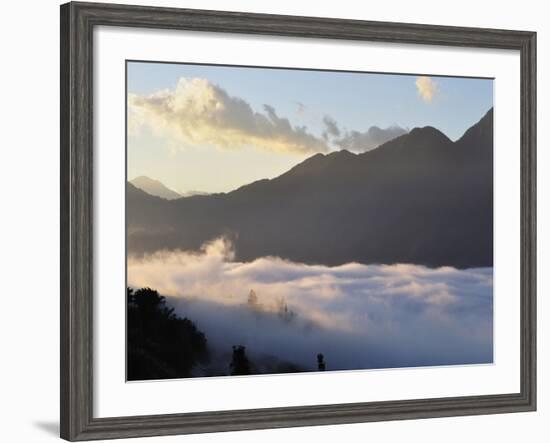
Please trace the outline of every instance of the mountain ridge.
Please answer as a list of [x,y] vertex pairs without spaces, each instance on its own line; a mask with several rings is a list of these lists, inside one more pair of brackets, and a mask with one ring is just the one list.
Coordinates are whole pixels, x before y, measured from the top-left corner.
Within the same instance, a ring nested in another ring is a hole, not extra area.
[[129,182],[134,186],[140,189],[150,195],[170,200],[177,199],[183,196],[164,185],[161,181],[153,179],[147,176],[142,175],[134,178]]
[[370,151],[356,154],[344,150],[312,156],[275,178],[259,180],[227,193],[183,198],[172,201],[155,201],[148,196],[129,192],[127,201],[129,234],[128,249],[131,254],[141,254],[163,248],[198,250],[202,243],[223,235],[235,242],[237,260],[248,261],[262,256],[273,255],[298,262],[333,265],[354,261],[361,263],[413,263],[431,266],[454,266],[460,268],[492,265],[492,194],[493,190],[492,177],[492,108],[455,142],[433,127],[417,128]]

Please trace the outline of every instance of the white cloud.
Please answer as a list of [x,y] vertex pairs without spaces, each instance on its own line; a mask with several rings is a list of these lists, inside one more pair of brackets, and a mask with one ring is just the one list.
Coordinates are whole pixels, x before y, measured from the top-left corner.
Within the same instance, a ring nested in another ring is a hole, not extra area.
[[297,101],[295,102],[294,102],[296,106],[296,112],[297,114],[301,114],[305,113],[307,108],[306,105],[301,102]]
[[323,123],[325,127],[325,131],[324,131],[323,136],[326,140],[330,137],[339,137],[340,135],[340,130],[337,123],[334,119],[327,115],[326,114],[323,118]]
[[432,101],[439,91],[438,85],[431,77],[425,76],[418,76],[415,83],[419,96],[427,103],[431,103]]
[[[239,149],[249,145],[257,149],[300,154],[326,153],[333,147],[359,152],[368,151],[400,135],[405,134],[406,130],[398,126],[383,128],[372,126],[365,132],[342,130],[334,119],[327,115],[322,118],[323,132],[319,137],[309,132],[305,126],[292,125],[288,119],[280,116],[272,106],[265,104],[262,112],[257,112],[243,99],[229,95],[224,89],[202,78],[186,78],[182,77],[175,88],[160,90],[148,95],[128,94],[128,130],[131,135],[138,135],[141,128],[148,127],[157,135],[164,136],[182,145],[212,145],[222,149]],[[306,106],[300,102],[296,102],[298,115],[306,113]]]
[[148,126],[157,134],[173,138],[182,143],[195,145],[208,144],[224,149],[238,149],[244,146],[250,146],[260,149],[297,153],[308,153],[325,152],[329,150],[325,142],[308,132],[305,126],[292,126],[288,119],[278,116],[274,108],[266,104],[262,113],[254,111],[248,103],[240,98],[231,96],[223,89],[205,79],[181,77],[175,89],[161,90],[149,95],[129,94],[128,100],[129,118],[129,129],[133,134],[144,125]]
[[333,142],[342,149],[358,152],[365,152],[373,149],[395,138],[407,133],[408,131],[398,126],[391,126],[384,129],[377,126],[371,126],[366,132],[348,131],[340,138],[333,141]]
[[[245,263],[233,261],[235,256],[231,243],[223,239],[218,239],[205,245],[199,253],[180,251],[160,251],[145,258],[128,258],[128,284],[133,287],[150,286],[171,297],[177,312],[196,322],[214,348],[227,351],[235,344],[245,344],[254,357],[269,356],[293,362],[310,369],[314,368],[316,352],[324,352],[329,369],[342,369],[486,362],[492,360],[492,268],[461,270],[448,267],[434,269],[408,264],[384,265],[365,265],[354,263],[333,267],[295,263],[275,257],[266,257]],[[280,318],[279,311],[282,299],[295,315],[290,321]],[[246,303],[251,289],[257,293],[260,306],[253,309]]]
[[324,130],[322,135],[324,140],[341,149],[345,149],[356,152],[365,152],[373,149],[399,136],[407,133],[408,131],[396,125],[388,127],[384,129],[377,126],[371,126],[367,131],[363,132],[352,130],[341,129],[335,119],[326,114],[322,120]]

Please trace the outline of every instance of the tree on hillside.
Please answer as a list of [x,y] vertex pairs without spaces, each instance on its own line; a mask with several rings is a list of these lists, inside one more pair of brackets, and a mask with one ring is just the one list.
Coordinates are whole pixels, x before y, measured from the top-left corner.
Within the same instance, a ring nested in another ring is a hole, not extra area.
[[247,301],[248,305],[252,308],[257,308],[258,306],[258,297],[256,293],[252,288],[249,293],[248,299]]
[[285,321],[289,322],[290,321],[295,317],[295,312],[290,309],[289,308],[284,297],[280,297],[277,301],[277,313],[279,317]]
[[325,371],[326,367],[324,359],[324,355],[321,353],[320,352],[317,356],[318,370],[321,371]]
[[246,355],[246,350],[245,346],[240,345],[236,346],[233,346],[233,350],[232,359],[230,365],[230,375],[247,375],[251,374],[251,366],[249,361]]
[[161,379],[189,377],[193,368],[199,363],[204,363],[208,361],[207,341],[204,335],[191,320],[179,317],[174,313],[174,309],[167,306],[165,297],[159,295],[157,291],[150,288],[143,288],[135,291],[127,287],[127,380]]

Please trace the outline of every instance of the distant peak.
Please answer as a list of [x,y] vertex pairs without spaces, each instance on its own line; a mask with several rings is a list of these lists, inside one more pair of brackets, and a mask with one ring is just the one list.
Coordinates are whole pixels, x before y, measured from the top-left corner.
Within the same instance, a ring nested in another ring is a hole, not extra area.
[[166,199],[176,199],[181,197],[181,195],[175,191],[169,188],[159,181],[146,176],[140,176],[130,180],[131,184],[145,192],[151,195],[160,197]]
[[317,169],[322,168],[327,164],[326,160],[334,154],[334,152],[329,154],[317,153],[307,158],[301,162],[297,164],[289,170],[281,175],[283,176],[290,175],[299,175],[311,173],[312,170],[319,170]]
[[491,107],[478,121],[477,123],[473,125],[470,129],[483,124],[486,122],[488,122],[492,124],[493,118],[493,107]]
[[346,149],[342,149],[338,151],[334,151],[329,154],[327,154],[327,157],[347,157],[354,156],[358,155]]
[[163,183],[159,181],[144,175],[141,175],[130,180],[130,183],[134,184],[138,186],[139,186],[140,183],[145,184],[145,183],[150,184],[161,184]]
[[323,158],[325,157],[325,154],[319,152],[307,158],[300,163],[302,163],[309,162],[307,161]]
[[493,118],[493,108],[492,106],[480,120],[480,122],[486,120],[492,120]]
[[412,129],[409,133],[410,134],[420,134],[435,133],[439,133],[444,134],[433,126],[425,126],[423,127],[416,127]]
[[438,139],[447,141],[451,141],[445,134],[436,128],[432,126],[425,126],[423,127],[416,127],[411,130],[407,135],[413,139],[429,139],[427,138]]
[[136,181],[152,180],[152,179],[146,176],[142,175],[140,176],[135,177],[131,180],[129,180],[130,183]]
[[489,131],[492,135],[493,119],[493,107],[491,107],[483,116],[479,121],[465,131],[458,141],[459,142],[467,140],[474,135],[480,131]]

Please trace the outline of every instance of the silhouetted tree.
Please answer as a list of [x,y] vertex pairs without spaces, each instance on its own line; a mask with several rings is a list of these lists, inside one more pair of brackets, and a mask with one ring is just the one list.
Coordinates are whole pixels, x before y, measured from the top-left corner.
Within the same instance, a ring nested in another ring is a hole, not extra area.
[[258,298],[254,290],[251,289],[249,293],[248,300],[248,305],[251,307],[256,308],[258,305]]
[[181,318],[174,314],[174,309],[167,307],[165,297],[159,295],[157,291],[150,288],[143,288],[135,291],[128,287],[127,292],[127,376],[129,380],[159,379],[189,377],[192,369],[197,363],[208,361],[207,341],[203,333],[197,329],[194,323],[186,318]]
[[294,318],[295,314],[292,310],[289,309],[284,297],[280,297],[277,301],[277,313],[280,318],[286,321],[290,321]]
[[324,356],[322,353],[318,353],[317,356],[318,370],[321,371],[325,371],[326,368],[324,360]]
[[230,371],[231,375],[247,375],[251,374],[251,366],[246,354],[245,350],[245,346],[240,345],[238,346],[233,346],[233,350],[232,359],[230,366]]

